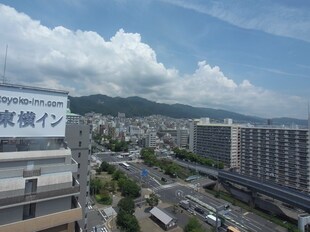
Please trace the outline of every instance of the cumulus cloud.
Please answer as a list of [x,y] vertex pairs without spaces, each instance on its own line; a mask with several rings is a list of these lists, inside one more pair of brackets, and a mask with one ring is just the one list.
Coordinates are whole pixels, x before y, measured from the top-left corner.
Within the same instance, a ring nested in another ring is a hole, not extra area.
[[0,25],[1,29],[0,44],[5,48],[6,43],[10,46],[7,63],[7,78],[13,83],[69,90],[71,95],[77,96],[101,93],[111,96],[120,96],[124,97],[137,95],[155,101],[172,103],[177,102],[197,106],[222,108],[244,113],[268,117],[273,116],[287,116],[304,117],[305,100],[295,96],[283,96],[274,92],[254,86],[247,79],[239,84],[225,75],[218,66],[212,67],[205,61],[199,62],[196,70],[191,74],[180,74],[177,69],[168,68],[157,60],[155,51],[148,45],[142,42],[140,34],[136,33],[129,33],[121,29],[110,39],[105,39],[96,32],[88,31],[72,31],[60,26],[53,28],[49,28],[10,7],[0,4]]

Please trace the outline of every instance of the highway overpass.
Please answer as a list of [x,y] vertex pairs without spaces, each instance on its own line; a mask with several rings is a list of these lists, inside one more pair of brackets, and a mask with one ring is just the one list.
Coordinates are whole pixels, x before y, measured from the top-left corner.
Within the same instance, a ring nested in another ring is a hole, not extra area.
[[193,163],[183,161],[175,159],[174,161],[178,164],[184,167],[191,169],[196,170],[202,173],[216,177],[221,181],[228,181],[248,188],[249,190],[269,196],[296,207],[304,210],[308,213],[310,213],[310,195],[302,192],[279,185],[267,182],[263,182],[257,179],[248,177],[237,173],[212,168]]

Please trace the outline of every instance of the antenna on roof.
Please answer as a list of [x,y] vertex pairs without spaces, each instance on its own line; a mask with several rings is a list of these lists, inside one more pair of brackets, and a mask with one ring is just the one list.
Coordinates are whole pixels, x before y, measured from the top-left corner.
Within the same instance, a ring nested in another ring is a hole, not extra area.
[[8,49],[8,45],[6,45],[6,50],[4,63],[3,78],[3,85],[6,81],[5,76],[6,68],[7,54]]

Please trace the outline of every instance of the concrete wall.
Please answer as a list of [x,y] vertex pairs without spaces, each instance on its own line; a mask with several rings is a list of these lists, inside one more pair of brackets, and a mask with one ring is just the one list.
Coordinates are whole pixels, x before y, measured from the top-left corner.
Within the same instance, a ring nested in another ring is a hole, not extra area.
[[18,207],[14,207],[5,209],[0,209],[0,225],[6,224],[22,220],[23,216],[23,206],[16,206]]
[[60,211],[63,211],[71,209],[71,197],[66,197],[64,198],[57,199],[41,202],[37,203],[36,206],[36,212],[35,216],[38,217],[43,216],[49,214],[56,213]]
[[[80,184],[80,195],[78,196],[78,200],[82,208],[83,215],[83,219],[78,222],[83,231],[88,231],[84,227],[86,226],[87,220],[87,207],[86,205],[88,201],[90,176],[89,172],[90,168],[89,164],[90,160],[90,145],[91,141],[90,140],[91,136],[90,131],[90,126],[88,125],[74,124],[70,124],[66,126],[66,136],[65,140],[66,140],[72,152],[72,156],[79,165],[78,172],[73,174]],[[79,142],[81,142],[81,146],[79,146]],[[86,221],[84,219],[86,214]]]

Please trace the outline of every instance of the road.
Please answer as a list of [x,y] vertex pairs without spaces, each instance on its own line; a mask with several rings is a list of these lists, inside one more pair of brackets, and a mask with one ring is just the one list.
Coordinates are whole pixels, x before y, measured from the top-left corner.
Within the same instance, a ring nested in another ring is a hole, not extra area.
[[[278,226],[258,216],[248,212],[241,212],[232,208],[219,212],[226,218],[225,223],[227,226],[230,225],[238,227],[242,231],[265,232],[270,232],[281,231],[283,230],[278,230]],[[170,202],[176,204],[180,201],[186,199],[186,195],[190,195],[211,206],[214,208],[221,206],[226,203],[224,201],[198,192],[193,189],[186,186],[179,185],[168,188],[163,188],[156,191],[156,192],[160,197],[163,201]],[[198,213],[200,219],[204,220],[204,217],[211,212],[205,208],[205,214],[201,215]],[[197,204],[191,200],[191,205],[192,211]],[[202,209],[204,207],[198,206]],[[239,226],[243,224],[243,227]],[[240,225],[235,225],[238,223]]]
[[[212,196],[195,191],[192,184],[179,184],[158,170],[139,163],[130,163],[130,166],[128,170],[118,164],[116,167],[124,171],[129,176],[138,182],[141,183],[144,188],[150,188],[159,196],[162,201],[174,204],[178,204],[180,200],[187,199],[185,195],[190,195],[214,208],[227,204],[224,200],[218,199]],[[265,232],[287,231],[283,228],[280,228],[275,224],[268,221],[250,212],[242,212],[239,208],[231,206],[229,210],[221,211],[220,213],[225,219],[225,225],[228,226],[230,225],[238,227],[242,231]],[[129,159],[124,158],[120,159],[113,155],[103,154],[105,155],[97,155],[97,157],[108,162],[125,161]],[[201,220],[204,221],[205,216],[211,212],[204,208],[206,214],[202,215],[196,212],[196,216]],[[142,170],[147,170],[148,175],[143,177],[141,176]],[[192,201],[191,207],[193,212],[197,203]],[[164,176],[168,180],[166,183],[162,182],[160,178]]]

